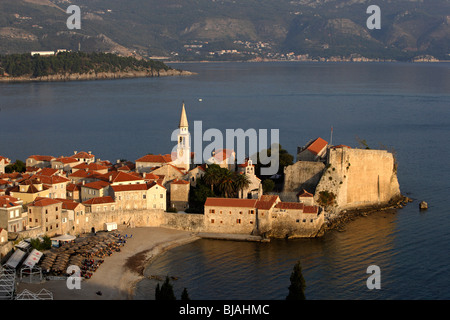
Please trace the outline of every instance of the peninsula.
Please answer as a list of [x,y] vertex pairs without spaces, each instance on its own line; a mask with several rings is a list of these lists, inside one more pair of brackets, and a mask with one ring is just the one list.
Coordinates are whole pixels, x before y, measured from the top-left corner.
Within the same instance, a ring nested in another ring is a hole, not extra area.
[[110,53],[97,53],[71,52],[63,50],[54,52],[34,52],[23,54],[0,55],[0,82],[17,82],[50,81],[88,80],[151,77],[191,75],[194,73],[171,68],[162,62],[153,60],[139,59],[132,57],[124,57]]

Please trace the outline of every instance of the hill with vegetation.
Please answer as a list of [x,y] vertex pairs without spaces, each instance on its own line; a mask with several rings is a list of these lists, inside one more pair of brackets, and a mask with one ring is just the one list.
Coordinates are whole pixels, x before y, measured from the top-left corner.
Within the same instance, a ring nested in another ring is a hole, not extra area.
[[[372,58],[408,60],[421,55],[430,55],[442,60],[448,60],[450,51],[450,0],[380,0],[375,3],[381,8],[381,30],[370,30],[366,27],[367,7],[374,3],[364,0],[146,0],[78,0],[73,3],[61,0],[1,0],[0,5],[0,53],[18,53],[39,50],[65,49],[75,51],[79,49],[86,52],[110,52],[125,56],[132,55],[139,57],[163,56],[172,60],[218,60],[283,59],[297,55],[307,55],[311,57],[325,57],[359,55]],[[69,30],[65,24],[69,15],[65,11],[71,3],[80,6],[82,19],[81,30]]]

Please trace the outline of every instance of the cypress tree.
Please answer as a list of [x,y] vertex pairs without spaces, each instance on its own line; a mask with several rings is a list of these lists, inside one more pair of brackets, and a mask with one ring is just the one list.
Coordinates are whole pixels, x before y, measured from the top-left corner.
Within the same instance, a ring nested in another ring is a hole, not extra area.
[[181,295],[181,300],[190,300],[190,297],[189,296],[186,288],[185,287]]
[[300,262],[298,260],[294,267],[290,277],[290,281],[291,283],[289,287],[289,292],[286,298],[286,300],[306,300],[304,292],[306,286],[304,278],[302,274],[302,270]]

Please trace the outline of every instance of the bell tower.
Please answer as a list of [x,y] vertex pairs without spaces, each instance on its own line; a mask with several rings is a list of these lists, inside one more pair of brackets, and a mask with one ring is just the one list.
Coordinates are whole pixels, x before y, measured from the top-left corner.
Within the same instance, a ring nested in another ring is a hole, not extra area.
[[178,141],[177,148],[177,159],[176,163],[181,167],[185,168],[186,170],[190,169],[191,158],[190,145],[190,134],[188,128],[188,124],[185,107],[185,105],[183,102],[181,115],[179,125]]

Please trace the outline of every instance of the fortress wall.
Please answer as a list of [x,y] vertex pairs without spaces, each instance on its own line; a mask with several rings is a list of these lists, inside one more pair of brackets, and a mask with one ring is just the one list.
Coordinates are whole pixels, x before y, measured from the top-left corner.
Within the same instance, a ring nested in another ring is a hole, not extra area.
[[298,161],[292,165],[285,167],[284,172],[285,176],[284,185],[283,191],[280,197],[283,201],[299,201],[296,197],[297,193],[304,189],[309,192],[314,193],[315,189],[321,178],[325,166],[322,162],[302,161]]
[[384,150],[352,149],[343,148],[331,149],[329,155],[329,165],[323,175],[316,189],[315,200],[317,201],[320,190],[332,192],[337,196],[336,201],[339,209],[351,209],[359,207],[382,205],[386,204],[392,199],[401,195],[396,173],[394,169],[394,158],[392,154]]

